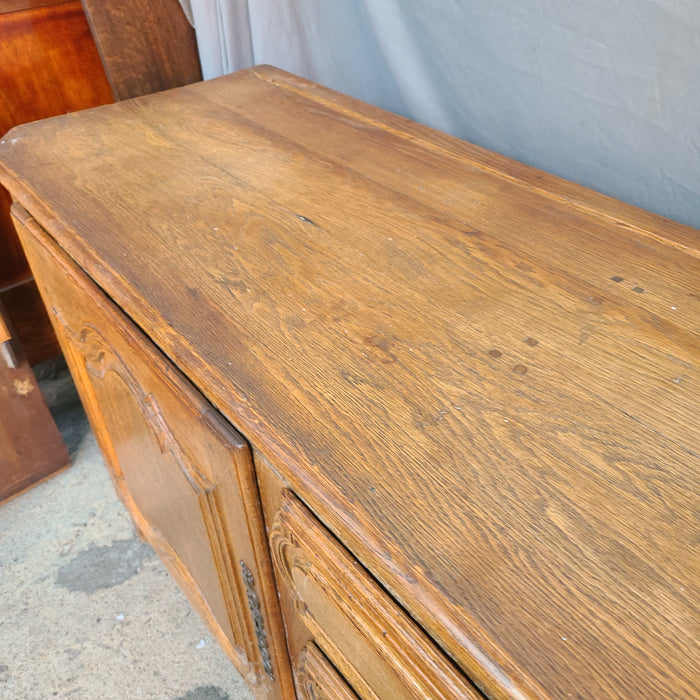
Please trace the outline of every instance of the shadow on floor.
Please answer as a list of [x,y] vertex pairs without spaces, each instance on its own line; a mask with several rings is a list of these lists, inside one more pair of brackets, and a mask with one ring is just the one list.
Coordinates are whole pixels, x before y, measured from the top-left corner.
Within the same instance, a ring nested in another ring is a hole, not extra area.
[[61,356],[37,365],[32,368],[54,419],[73,460],[84,438],[90,431],[90,427],[76,389],[67,368],[64,358]]
[[53,360],[34,369],[55,420],[71,452],[72,466],[0,506],[0,698],[11,700],[244,700],[253,699],[237,672],[151,548],[139,540],[126,510],[117,497],[63,360]]

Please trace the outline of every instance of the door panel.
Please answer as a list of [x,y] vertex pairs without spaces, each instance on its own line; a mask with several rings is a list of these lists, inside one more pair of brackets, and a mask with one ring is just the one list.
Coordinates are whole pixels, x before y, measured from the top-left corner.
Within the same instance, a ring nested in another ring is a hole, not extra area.
[[90,420],[120,496],[145,539],[152,544],[250,685],[267,697],[288,697],[291,683],[280,616],[250,450],[244,439],[224,420],[127,317],[67,257],[27,213],[15,204],[12,213]]

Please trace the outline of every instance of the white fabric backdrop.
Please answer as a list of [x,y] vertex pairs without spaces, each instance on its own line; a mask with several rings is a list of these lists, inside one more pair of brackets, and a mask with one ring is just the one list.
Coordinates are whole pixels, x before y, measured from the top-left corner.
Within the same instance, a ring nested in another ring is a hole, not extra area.
[[700,228],[700,0],[191,0],[204,74],[208,78],[259,63],[269,63],[637,205]]

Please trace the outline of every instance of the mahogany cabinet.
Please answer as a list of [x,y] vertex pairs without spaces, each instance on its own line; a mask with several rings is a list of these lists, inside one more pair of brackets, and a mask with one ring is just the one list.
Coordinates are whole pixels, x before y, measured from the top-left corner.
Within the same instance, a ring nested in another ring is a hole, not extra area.
[[[12,327],[12,336],[8,343],[15,360],[10,365],[0,357],[0,502],[69,465],[69,456],[30,367],[59,354],[58,344],[10,218],[11,195],[0,185],[0,307],[0,313]],[[7,0],[0,4],[0,136],[17,124],[111,102],[109,86],[93,39],[79,1],[43,0]]]
[[699,233],[271,68],[259,67],[225,77],[15,129],[0,142],[0,179],[12,193],[16,225],[118,490],[144,537],[154,545],[259,697],[387,700],[395,698],[696,698],[697,690],[699,428],[700,258]]
[[[79,0],[12,0],[0,6],[0,135],[19,124],[111,102],[111,93],[89,26]],[[41,304],[26,260],[10,220],[10,195],[0,186],[0,296],[18,334],[15,342],[21,344],[30,364],[36,364],[56,355],[58,348],[49,320]]]

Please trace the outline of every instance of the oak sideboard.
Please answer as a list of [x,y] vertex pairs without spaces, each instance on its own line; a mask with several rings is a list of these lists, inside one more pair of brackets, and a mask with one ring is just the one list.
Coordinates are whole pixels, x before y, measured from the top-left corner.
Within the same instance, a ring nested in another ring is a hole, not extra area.
[[267,66],[229,76],[19,127],[0,142],[0,181],[12,192],[15,223],[119,495],[143,537],[154,546],[255,693],[262,698],[386,699],[411,698],[696,698],[698,694],[698,524],[700,292],[700,233]]

